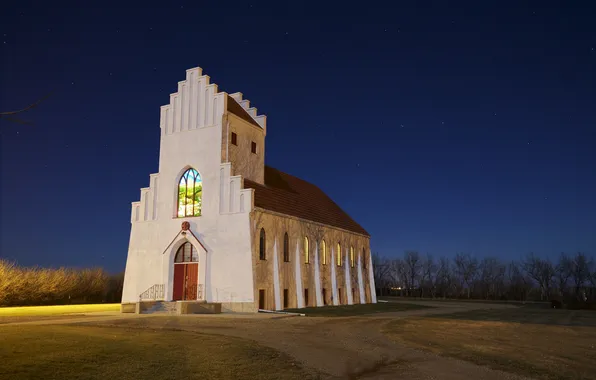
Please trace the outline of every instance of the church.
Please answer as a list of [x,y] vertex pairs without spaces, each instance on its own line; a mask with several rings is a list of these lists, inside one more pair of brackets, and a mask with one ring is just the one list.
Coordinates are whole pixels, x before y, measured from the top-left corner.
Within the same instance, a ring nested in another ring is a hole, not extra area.
[[170,95],[169,104],[162,106],[159,121],[161,133],[158,173],[149,174],[149,187],[141,188],[139,201],[132,203],[130,240],[125,272],[122,305],[128,305],[154,301],[218,304],[224,312],[243,312],[376,302],[369,234],[317,186],[299,178],[265,165],[265,142],[268,120],[239,93],[222,93],[198,67],[186,71],[186,78],[178,83],[178,91]]

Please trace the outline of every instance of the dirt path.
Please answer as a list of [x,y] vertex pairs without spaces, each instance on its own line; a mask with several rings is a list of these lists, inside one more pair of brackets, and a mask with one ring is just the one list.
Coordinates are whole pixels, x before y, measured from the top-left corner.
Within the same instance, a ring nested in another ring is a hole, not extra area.
[[[439,303],[424,302],[423,304],[438,307],[434,309],[416,310],[354,317],[334,318],[295,317],[266,314],[250,315],[186,316],[177,317],[169,316],[145,316],[134,318],[122,318],[83,320],[76,322],[139,328],[174,329],[211,334],[226,335],[254,340],[263,345],[271,347],[289,354],[309,367],[327,374],[329,378],[392,379],[444,379],[448,380],[479,379],[493,380],[504,379],[524,379],[521,377],[478,366],[470,363],[443,357],[413,349],[390,340],[381,331],[384,325],[397,318],[450,313],[461,311],[515,307],[510,305]],[[361,374],[350,378],[349,374]],[[387,358],[385,362],[380,362],[383,357]]]

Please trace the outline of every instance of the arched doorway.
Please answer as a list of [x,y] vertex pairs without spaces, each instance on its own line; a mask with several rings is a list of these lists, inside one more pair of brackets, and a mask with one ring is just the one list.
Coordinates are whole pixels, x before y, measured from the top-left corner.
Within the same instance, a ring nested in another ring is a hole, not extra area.
[[197,300],[198,292],[198,252],[190,242],[186,242],[181,246],[177,250],[174,261],[174,272],[173,295],[173,300]]

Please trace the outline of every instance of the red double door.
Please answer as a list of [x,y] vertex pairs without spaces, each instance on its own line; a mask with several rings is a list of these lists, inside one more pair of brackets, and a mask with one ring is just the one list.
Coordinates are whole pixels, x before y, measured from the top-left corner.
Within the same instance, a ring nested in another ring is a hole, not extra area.
[[198,282],[198,263],[178,263],[174,265],[174,277],[173,300],[197,300]]

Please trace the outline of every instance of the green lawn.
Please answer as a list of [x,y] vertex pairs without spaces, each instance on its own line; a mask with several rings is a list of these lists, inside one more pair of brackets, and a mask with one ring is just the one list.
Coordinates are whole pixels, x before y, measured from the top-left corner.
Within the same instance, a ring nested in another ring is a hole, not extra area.
[[49,325],[51,326],[0,326],[0,364],[0,378],[5,379],[203,379],[296,379],[304,380],[315,378],[313,374],[305,370],[288,356],[270,348],[260,346],[252,341],[215,335],[209,335],[185,331],[141,329],[131,329],[112,327]]
[[402,303],[396,303],[386,302],[388,303],[366,304],[345,305],[339,306],[311,307],[296,309],[286,309],[283,311],[301,313],[307,316],[326,317],[338,317],[351,316],[380,313],[393,312],[431,308],[430,306]]
[[43,306],[8,307],[0,307],[0,317],[34,316],[46,316],[68,314],[73,314],[95,312],[120,311],[120,303],[114,304],[91,304],[69,305]]

